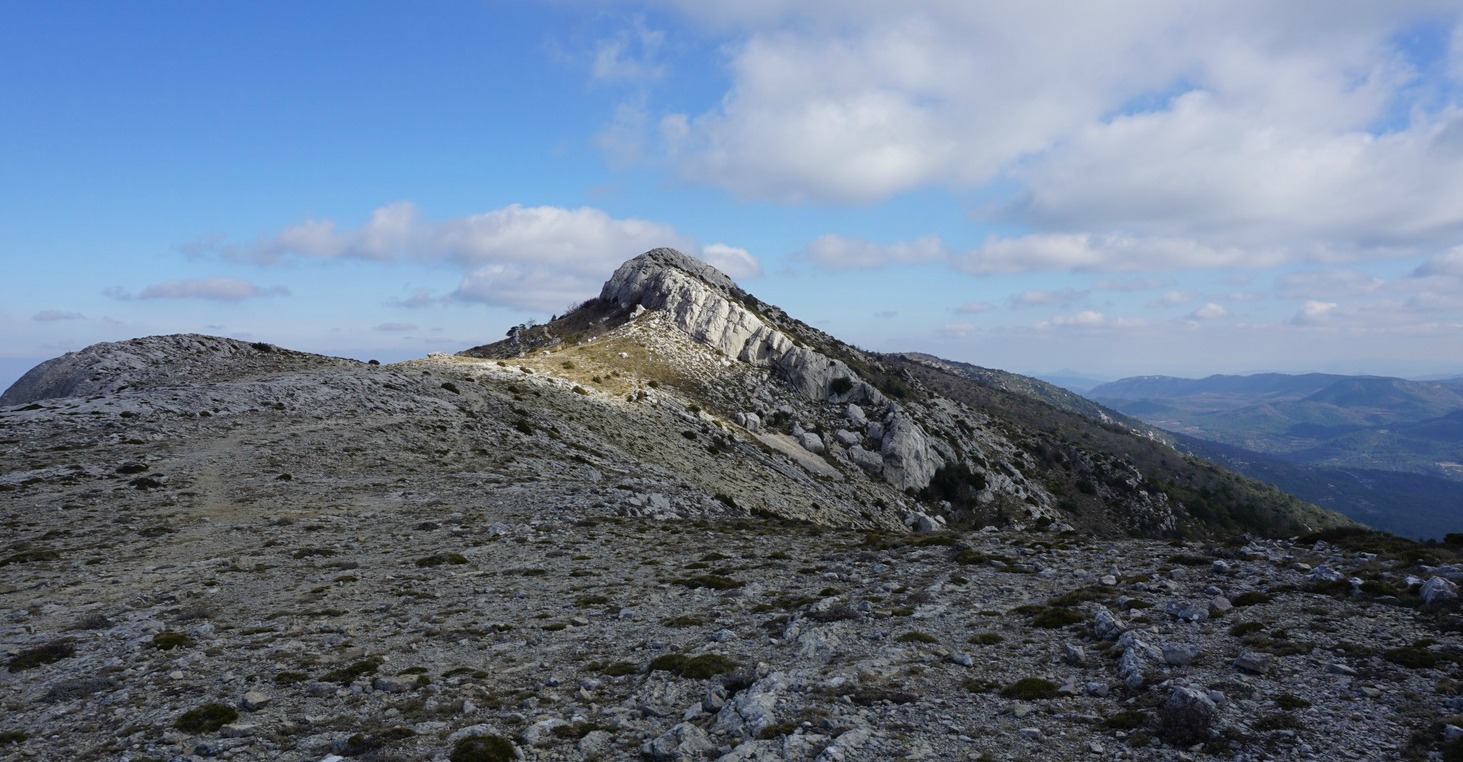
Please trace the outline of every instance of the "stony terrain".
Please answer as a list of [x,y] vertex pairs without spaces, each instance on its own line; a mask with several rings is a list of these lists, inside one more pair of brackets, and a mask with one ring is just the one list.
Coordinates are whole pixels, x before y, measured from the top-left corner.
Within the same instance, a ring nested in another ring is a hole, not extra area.
[[[1459,547],[1403,543],[1282,502],[1268,518],[1314,522],[1319,533],[1292,541],[1221,531],[1176,480],[1219,471],[1165,455],[1188,471],[1148,472],[1117,429],[1054,438],[1061,416],[1034,422],[1030,441],[984,397],[934,394],[935,370],[878,364],[666,254],[627,262],[592,308],[482,350],[383,367],[205,336],[155,337],[96,347],[47,363],[8,391],[0,417],[0,757],[42,760],[637,759],[820,760],[905,759],[1383,759],[1463,754],[1463,654],[1457,598]],[[1079,502],[1061,490],[1091,479]]]

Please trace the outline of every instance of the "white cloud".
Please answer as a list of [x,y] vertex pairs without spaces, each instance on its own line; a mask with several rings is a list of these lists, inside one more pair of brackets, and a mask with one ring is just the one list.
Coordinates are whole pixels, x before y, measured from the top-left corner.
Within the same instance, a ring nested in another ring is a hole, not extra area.
[[[334,220],[313,220],[297,224],[245,247],[206,241],[189,247],[190,254],[215,253],[225,259],[275,265],[295,259],[333,260],[350,259],[381,263],[405,261],[435,262],[462,270],[462,282],[446,299],[490,303],[531,310],[558,310],[596,295],[601,284],[621,262],[655,247],[672,247],[725,268],[732,277],[754,277],[762,272],[758,260],[746,250],[719,243],[704,247],[667,224],[633,218],[618,219],[597,208],[512,205],[488,212],[438,221],[425,220],[413,203],[401,201],[376,209],[360,227],[343,230]],[[416,307],[432,303],[431,292],[419,290],[399,306]]]
[[665,66],[656,60],[665,39],[665,32],[647,27],[641,19],[636,19],[612,37],[597,43],[591,69],[591,75],[595,80],[609,82],[645,83],[661,79],[665,74]]
[[[716,4],[675,2],[684,13],[732,36],[728,61],[731,86],[716,108],[679,119],[687,126],[669,149],[686,174],[754,197],[870,200],[920,185],[981,183],[1027,158],[1041,155],[1124,112],[1167,113],[1186,92],[1214,93],[1216,116],[1238,122],[1245,137],[1268,125],[1280,139],[1293,129],[1328,129],[1339,135],[1362,132],[1402,91],[1412,77],[1391,36],[1424,18],[1456,15],[1445,2],[1355,3],[1293,2],[1280,9],[1260,0],[1187,5],[1142,0],[1096,5],[1075,0],[1053,0],[1012,5],[931,1],[918,3],[810,2],[760,2],[752,12],[730,12]],[[1230,148],[1222,144],[1204,153],[1222,162]]]
[[1434,255],[1413,271],[1412,275],[1416,277],[1447,276],[1463,278],[1463,246],[1459,246],[1442,253]]
[[974,324],[970,323],[946,323],[938,330],[938,334],[943,337],[956,339],[963,338],[982,333],[982,329]]
[[1057,316],[1038,324],[1038,327],[1068,327],[1072,326],[1087,327],[1101,326],[1108,323],[1108,319],[1102,312],[1093,310],[1086,310],[1074,314]]
[[[713,106],[674,106],[636,115],[633,133],[652,142],[647,153],[679,176],[748,198],[792,202],[868,204],[907,191],[936,187],[979,194],[995,221],[1022,224],[1039,236],[998,239],[966,264],[975,273],[1078,267],[1091,272],[1349,262],[1413,254],[1463,236],[1463,28],[1456,0],[1401,0],[1389,3],[1249,0],[1178,4],[1153,0],[1102,3],[1062,0],[1009,4],[927,0],[904,3],[764,0],[736,5],[662,0],[723,38],[728,86]],[[1408,39],[1421,22],[1450,36],[1451,86],[1429,67],[1415,65]],[[893,252],[853,248],[836,239],[806,252],[825,266],[863,267],[894,260]],[[655,137],[641,123],[661,125]]]
[[1264,267],[1282,263],[1286,258],[1282,252],[1260,248],[1243,249],[1231,247],[1215,248],[1191,239],[1143,237],[1120,234],[1072,234],[1038,233],[1014,237],[992,236],[979,248],[957,257],[957,266],[970,273],[980,275],[1002,273],[1068,270],[1082,272],[1147,271],[1172,271],[1184,269],[1212,269],[1236,267]]
[[1095,310],[1085,310],[1072,314],[1055,316],[1049,319],[1035,324],[1036,329],[1091,329],[1104,328],[1125,329],[1138,328],[1148,325],[1147,321],[1133,318],[1115,318]]
[[1195,297],[1191,293],[1173,290],[1165,292],[1160,298],[1147,302],[1145,306],[1152,307],[1170,307],[1180,305],[1193,301]]
[[1216,320],[1229,316],[1230,312],[1223,306],[1213,302],[1209,302],[1190,313],[1189,318],[1197,320]]
[[388,305],[412,309],[421,308],[442,303],[442,299],[434,296],[434,291],[429,288],[416,288],[407,299],[394,299],[388,302]]
[[1326,323],[1337,309],[1338,304],[1334,302],[1306,301],[1295,315],[1291,318],[1290,322],[1295,325],[1318,325]]
[[78,312],[54,310],[42,310],[35,313],[32,317],[32,321],[43,322],[50,322],[80,320],[84,320],[85,316]]
[[829,270],[854,269],[871,269],[890,264],[906,264],[935,261],[948,258],[951,254],[938,236],[928,235],[909,241],[886,244],[834,234],[826,234],[816,238],[803,248],[801,254],[816,265]]
[[405,332],[418,330],[418,326],[412,323],[398,322],[386,322],[376,326],[374,330],[381,332]]
[[290,290],[282,286],[262,287],[242,279],[230,277],[215,277],[203,279],[186,279],[168,280],[147,286],[134,296],[120,289],[110,289],[105,293],[113,298],[146,300],[163,299],[195,299],[236,302],[247,299],[288,295]]
[[706,245],[701,251],[700,258],[734,279],[757,277],[763,274],[759,261],[745,249],[720,243]]
[[1080,290],[1068,288],[1055,290],[1026,290],[1009,298],[1009,304],[1012,309],[1022,309],[1043,306],[1067,306],[1086,298],[1090,292],[1086,290]]

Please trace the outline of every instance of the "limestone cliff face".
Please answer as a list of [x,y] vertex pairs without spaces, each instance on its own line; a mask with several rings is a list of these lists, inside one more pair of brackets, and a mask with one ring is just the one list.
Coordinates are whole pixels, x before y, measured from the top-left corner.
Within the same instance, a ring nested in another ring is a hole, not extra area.
[[804,346],[753,308],[756,302],[724,274],[709,265],[672,249],[659,247],[624,263],[603,286],[600,300],[624,308],[640,307],[664,311],[678,328],[702,344],[712,347],[727,357],[771,370],[803,399],[812,402],[840,401],[862,404],[875,414],[871,424],[882,460],[881,474],[886,481],[902,489],[925,487],[943,462],[931,444],[928,435],[903,409],[857,375],[847,364]]

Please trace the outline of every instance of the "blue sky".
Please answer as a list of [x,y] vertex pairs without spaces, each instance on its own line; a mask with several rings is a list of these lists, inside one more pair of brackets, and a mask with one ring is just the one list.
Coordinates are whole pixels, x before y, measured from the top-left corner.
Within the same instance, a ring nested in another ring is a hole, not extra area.
[[1311,370],[1402,375],[1463,374],[1463,31],[1456,2],[1042,2],[986,5],[963,2],[542,2],[16,2],[0,5],[0,344],[0,386],[38,361],[100,341],[198,331],[383,362],[467,348],[592,296],[618,263],[656,245],[673,245],[723,268],[757,296],[866,349],[920,351],[1026,373],[1072,369],[1096,376]]

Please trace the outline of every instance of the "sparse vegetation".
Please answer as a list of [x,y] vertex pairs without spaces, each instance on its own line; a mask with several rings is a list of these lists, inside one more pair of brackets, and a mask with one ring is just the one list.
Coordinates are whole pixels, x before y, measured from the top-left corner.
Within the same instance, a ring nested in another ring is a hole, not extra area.
[[456,565],[467,564],[468,560],[464,555],[454,552],[448,552],[444,553],[439,553],[416,559],[415,564],[418,567],[432,567],[444,565]]
[[170,650],[194,646],[194,640],[186,634],[172,631],[163,631],[155,634],[151,641],[152,647],[158,650]]
[[1023,678],[1001,689],[1000,694],[1007,698],[1022,700],[1043,700],[1057,697],[1058,686],[1053,682],[1040,678]]
[[705,654],[692,657],[681,654],[665,654],[652,660],[648,668],[652,671],[665,671],[683,678],[694,679],[705,679],[734,671],[738,666],[736,662],[723,656],[712,654]]
[[65,639],[50,642],[34,648],[23,650],[12,659],[7,666],[7,671],[13,673],[24,671],[63,660],[74,656],[76,651],[72,641]]
[[333,682],[343,684],[348,684],[359,678],[376,673],[384,661],[377,657],[358,661],[350,665],[330,671],[321,676],[320,681],[325,682]]
[[216,732],[225,725],[233,722],[238,719],[238,712],[233,707],[218,703],[207,703],[187,711],[176,720],[175,726],[178,730],[195,735]]
[[448,755],[449,762],[513,762],[516,758],[515,748],[509,740],[496,735],[475,735],[459,740]]

